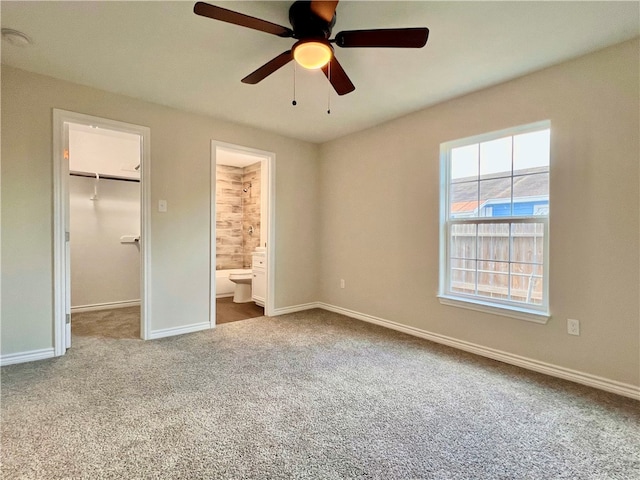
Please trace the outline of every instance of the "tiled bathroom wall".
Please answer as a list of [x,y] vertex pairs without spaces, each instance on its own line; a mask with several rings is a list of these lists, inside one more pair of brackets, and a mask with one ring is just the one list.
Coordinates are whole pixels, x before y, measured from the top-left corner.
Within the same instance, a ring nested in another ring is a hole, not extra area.
[[216,269],[250,268],[251,262],[251,252],[259,245],[260,233],[260,161],[247,167],[243,168],[220,165],[216,165]]
[[[261,161],[244,168],[242,180],[243,185],[242,194],[242,206],[243,210],[242,223],[243,251],[243,262],[246,268],[251,266],[252,259],[251,254],[260,243],[261,211]],[[248,192],[243,192],[245,188]]]

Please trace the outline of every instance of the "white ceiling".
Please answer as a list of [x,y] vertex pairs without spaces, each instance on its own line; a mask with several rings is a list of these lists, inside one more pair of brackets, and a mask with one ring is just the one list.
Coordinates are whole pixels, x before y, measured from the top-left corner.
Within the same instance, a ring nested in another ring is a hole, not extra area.
[[252,165],[264,159],[264,157],[239,151],[232,148],[216,147],[216,164],[243,168]]
[[[34,45],[24,48],[2,43],[2,62],[7,65],[189,111],[196,112],[314,142],[322,142],[354,132],[443,101],[640,35],[639,2],[555,2],[551,1],[531,2],[395,2],[340,1],[333,33],[353,29],[429,26],[430,38],[424,49],[336,49],[337,57],[355,85],[356,91],[340,98],[331,90],[331,115],[327,115],[328,83],[322,73],[297,70],[296,94],[298,105],[292,107],[293,83],[293,62],[256,85],[244,85],[239,80],[292,45],[292,40],[193,15],[193,1],[165,2],[150,1],[134,2],[47,2],[1,1],[2,27],[18,29],[31,37]],[[287,26],[289,2],[210,2],[216,5]]]

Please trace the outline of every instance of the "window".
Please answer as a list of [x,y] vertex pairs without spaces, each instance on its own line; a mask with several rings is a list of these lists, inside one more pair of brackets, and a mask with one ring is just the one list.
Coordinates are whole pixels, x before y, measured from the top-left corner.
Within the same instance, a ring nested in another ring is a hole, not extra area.
[[548,320],[548,250],[550,123],[547,121],[441,144],[441,230],[440,299],[442,303],[485,311],[543,323]]

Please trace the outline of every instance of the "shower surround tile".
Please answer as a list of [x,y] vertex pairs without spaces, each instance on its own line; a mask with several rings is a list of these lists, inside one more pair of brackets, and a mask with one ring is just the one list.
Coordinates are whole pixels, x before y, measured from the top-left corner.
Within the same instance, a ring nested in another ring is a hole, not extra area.
[[261,163],[257,162],[244,168],[216,165],[216,269],[251,268],[251,253],[259,246],[260,238],[260,183]]

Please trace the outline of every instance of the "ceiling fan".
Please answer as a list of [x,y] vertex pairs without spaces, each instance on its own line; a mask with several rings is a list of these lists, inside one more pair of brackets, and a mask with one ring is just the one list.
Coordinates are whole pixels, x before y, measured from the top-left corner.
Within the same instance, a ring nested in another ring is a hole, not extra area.
[[332,44],[345,48],[369,47],[406,48],[421,48],[425,46],[429,35],[429,28],[401,28],[341,31],[331,40],[331,31],[336,21],[336,9],[338,1],[327,1],[317,0],[305,1],[297,0],[289,8],[289,19],[292,29],[260,19],[202,2],[197,2],[194,7],[194,14],[245,27],[286,38],[293,38],[298,41],[290,49],[280,54],[241,80],[244,84],[256,84],[292,60],[308,70],[321,68],[338,95],[344,95],[354,91],[355,87],[336,58]]

